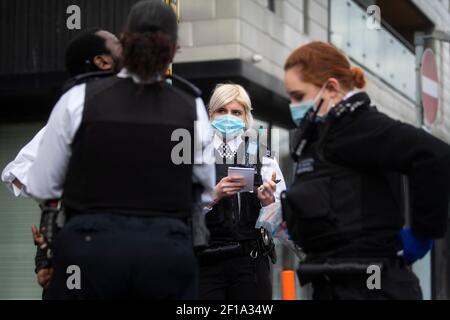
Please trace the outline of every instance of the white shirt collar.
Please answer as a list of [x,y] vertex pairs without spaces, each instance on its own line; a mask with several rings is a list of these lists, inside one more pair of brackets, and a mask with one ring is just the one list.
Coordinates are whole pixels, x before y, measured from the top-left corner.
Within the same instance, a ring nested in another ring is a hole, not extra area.
[[122,78],[129,78],[131,77],[135,83],[151,84],[152,83],[159,82],[163,80],[163,78],[161,75],[157,75],[146,81],[142,81],[138,76],[130,72],[125,68],[123,68],[117,75],[117,77]]
[[[243,141],[242,137],[243,136],[239,135],[238,136],[231,140],[227,142],[232,152],[233,152],[237,151],[240,145]],[[217,150],[223,144],[223,140],[221,136],[215,133],[214,134],[213,142],[214,144],[214,148]]]
[[349,91],[343,99],[343,101],[347,100],[348,99],[359,92],[358,90],[351,90],[353,91]]

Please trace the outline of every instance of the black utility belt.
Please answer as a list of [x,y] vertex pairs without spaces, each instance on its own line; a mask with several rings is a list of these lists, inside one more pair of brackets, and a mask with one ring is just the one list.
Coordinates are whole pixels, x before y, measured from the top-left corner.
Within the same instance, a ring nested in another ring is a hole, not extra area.
[[215,257],[219,258],[234,257],[245,256],[249,255],[252,257],[256,258],[259,252],[257,240],[248,240],[250,241],[230,242],[212,242],[201,254],[201,258],[211,258]]
[[95,210],[81,210],[65,207],[64,210],[68,221],[73,218],[78,216],[95,215],[112,215],[122,217],[128,217],[148,219],[158,218],[171,219],[178,220],[188,224],[192,221],[192,215],[180,214],[173,214],[165,212],[153,212],[149,211],[148,213],[138,212],[134,212],[107,210],[103,211]]
[[301,284],[304,285],[310,282],[320,279],[336,279],[350,277],[350,278],[365,277],[376,269],[382,272],[386,269],[391,268],[401,268],[406,265],[403,259],[399,258],[375,258],[371,259],[328,259],[321,261],[312,261],[300,263],[297,272]]

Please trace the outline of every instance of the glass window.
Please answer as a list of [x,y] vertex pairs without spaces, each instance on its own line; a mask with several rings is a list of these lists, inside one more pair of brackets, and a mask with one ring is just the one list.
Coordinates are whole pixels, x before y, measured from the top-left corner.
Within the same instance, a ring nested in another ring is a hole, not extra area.
[[388,83],[397,90],[414,100],[415,82],[415,55],[399,40],[393,34],[383,27],[379,30],[368,27],[366,22],[369,17],[363,9],[353,1],[347,0],[345,1],[330,1],[331,16],[330,27],[331,42],[339,48],[346,52],[352,59]]

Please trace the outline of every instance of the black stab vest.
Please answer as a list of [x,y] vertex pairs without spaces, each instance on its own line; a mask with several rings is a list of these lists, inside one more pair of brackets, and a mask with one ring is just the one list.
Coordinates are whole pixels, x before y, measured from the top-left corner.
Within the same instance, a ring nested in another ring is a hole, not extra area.
[[283,212],[284,218],[287,222],[290,235],[305,252],[318,255],[325,255],[342,252],[358,255],[371,254],[361,247],[376,251],[376,246],[390,248],[392,252],[381,252],[382,255],[395,256],[398,244],[396,235],[404,222],[404,206],[400,173],[373,170],[371,172],[339,165],[329,161],[324,157],[323,147],[326,142],[325,124],[317,124],[313,131],[312,137],[297,160],[295,178],[293,184],[282,196]]
[[[72,144],[72,156],[69,163],[64,188],[63,200],[66,208],[80,212],[133,214],[132,215],[187,217],[191,214],[192,202],[192,175],[194,123],[196,119],[196,97],[165,83],[146,85],[135,84],[131,79],[121,79],[117,77],[111,77],[87,84],[84,110],[80,126]],[[190,134],[191,138],[186,150],[190,152],[188,156],[189,163],[176,165],[172,160],[172,149],[181,142],[172,140],[172,133],[179,128]]]
[[246,167],[255,169],[254,186],[256,190],[252,193],[240,193],[240,211],[239,208],[238,195],[222,199],[219,203],[215,205],[211,211],[206,214],[206,222],[211,234],[211,243],[218,242],[231,242],[257,239],[259,232],[255,229],[255,225],[260,212],[261,206],[259,199],[257,197],[256,188],[260,186],[263,182],[261,174],[262,162],[261,157],[256,155],[264,155],[260,152],[261,146],[257,143],[258,147],[255,155],[249,152],[249,146],[250,142],[247,140],[241,143],[234,158],[234,161],[227,161],[220,156],[215,149],[216,161],[216,183],[220,182],[224,177],[228,176],[228,167]]

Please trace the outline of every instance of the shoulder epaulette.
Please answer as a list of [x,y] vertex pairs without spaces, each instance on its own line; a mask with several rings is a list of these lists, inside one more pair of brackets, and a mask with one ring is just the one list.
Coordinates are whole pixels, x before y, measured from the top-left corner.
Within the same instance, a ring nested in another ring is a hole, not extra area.
[[173,80],[173,85],[178,88],[182,90],[186,91],[190,94],[196,97],[201,97],[202,95],[202,91],[192,83],[189,81],[177,75],[173,74],[172,75],[168,77]]

